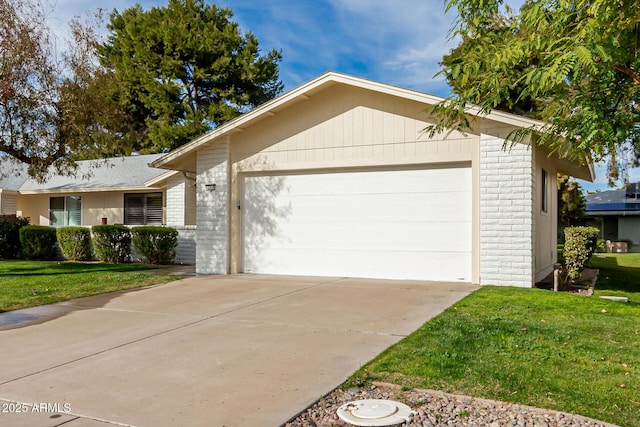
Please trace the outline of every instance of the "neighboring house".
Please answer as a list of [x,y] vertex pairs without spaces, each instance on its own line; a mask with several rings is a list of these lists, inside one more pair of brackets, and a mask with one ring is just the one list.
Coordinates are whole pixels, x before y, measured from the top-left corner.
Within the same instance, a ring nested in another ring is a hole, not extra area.
[[598,227],[601,231],[601,239],[613,241],[629,240],[636,244],[640,244],[640,184],[632,184],[625,189],[619,190],[600,191],[586,195],[586,214],[594,225]]
[[541,125],[541,123],[507,113],[495,112],[473,121],[473,129],[467,133],[452,131],[430,138],[423,130],[434,121],[426,110],[443,100],[435,96],[337,73],[329,72],[268,102],[152,162],[153,166],[196,175],[197,235],[196,270],[200,274],[259,273],[453,281],[529,287],[552,271],[556,259],[557,209],[557,172],[592,181],[593,169],[556,158],[541,148],[520,144],[505,149],[504,137],[514,129]]
[[[97,162],[80,161],[76,177],[53,175],[43,183],[39,183],[28,176],[25,165],[6,162],[1,163],[0,180],[0,213],[28,217],[31,224],[56,227],[67,226],[90,226],[99,224],[154,225],[164,224],[178,228],[184,238],[195,240],[195,181],[186,174],[175,171],[168,171],[151,167],[149,163],[159,158],[161,154],[152,154],[108,159]],[[196,244],[191,244],[190,255],[188,242],[182,242],[183,247],[177,259],[181,262],[194,262]]]

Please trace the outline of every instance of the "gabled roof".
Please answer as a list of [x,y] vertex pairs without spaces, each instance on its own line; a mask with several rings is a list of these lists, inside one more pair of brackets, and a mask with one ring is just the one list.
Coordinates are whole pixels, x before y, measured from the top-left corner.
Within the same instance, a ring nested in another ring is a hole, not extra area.
[[[0,167],[6,178],[0,178],[0,189],[18,191],[22,194],[30,194],[54,192],[75,192],[132,190],[145,189],[158,183],[163,179],[175,173],[152,167],[148,164],[162,156],[161,154],[151,154],[104,159],[97,161],[79,161],[76,177],[68,176],[52,175],[46,182],[41,184],[29,177],[26,171],[26,165],[6,162],[1,162]],[[83,176],[88,176],[84,180]]]
[[[247,112],[192,141],[166,154],[153,162],[151,166],[168,169],[180,169],[179,165],[182,159],[202,146],[214,140],[244,129],[253,123],[276,114],[280,111],[298,102],[311,98],[314,94],[334,85],[346,85],[419,102],[428,105],[437,105],[446,99],[440,97],[413,90],[373,81],[340,73],[329,71],[312,80],[297,87]],[[494,110],[490,113],[481,116],[486,119],[520,128],[532,128],[542,130],[547,126],[544,122],[509,113]],[[557,159],[559,166],[564,172],[579,178],[592,181],[595,175],[592,165],[589,161],[586,167],[580,167],[575,163],[562,159]],[[476,115],[481,112],[480,107],[472,106],[465,109],[469,114]]]
[[[170,152],[153,162],[153,166],[170,168],[169,163],[189,153],[210,141],[221,136],[243,129],[252,123],[272,115],[293,104],[309,98],[314,94],[330,86],[340,84],[356,87],[420,102],[429,105],[435,105],[445,100],[443,98],[425,93],[335,72],[329,71],[312,80],[297,87],[214,129],[189,143]],[[545,124],[541,122],[516,115],[498,111],[494,111],[485,117],[495,121],[519,127],[538,127],[542,128]],[[480,111],[473,107],[468,109],[470,114],[476,114]]]

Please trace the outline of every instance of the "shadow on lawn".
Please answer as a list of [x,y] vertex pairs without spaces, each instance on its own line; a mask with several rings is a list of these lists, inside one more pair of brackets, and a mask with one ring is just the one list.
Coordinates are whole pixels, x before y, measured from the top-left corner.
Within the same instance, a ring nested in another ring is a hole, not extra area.
[[595,268],[599,270],[598,279],[596,285],[596,290],[603,291],[630,292],[640,292],[640,268],[628,267],[619,265],[617,257],[594,254],[588,264],[588,268]]
[[98,272],[111,272],[115,273],[130,272],[145,270],[150,270],[157,267],[138,264],[107,264],[92,262],[46,262],[29,261],[25,262],[17,262],[11,266],[4,262],[0,264],[0,274],[5,277],[28,276],[44,276],[66,274],[82,274]]

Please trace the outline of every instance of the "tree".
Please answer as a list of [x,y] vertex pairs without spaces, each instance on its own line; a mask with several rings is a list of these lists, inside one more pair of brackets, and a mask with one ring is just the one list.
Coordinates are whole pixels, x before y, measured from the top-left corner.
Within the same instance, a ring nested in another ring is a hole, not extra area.
[[281,53],[273,50],[261,57],[257,38],[251,33],[241,34],[237,23],[232,21],[232,10],[206,4],[201,0],[170,0],[165,7],[154,7],[145,12],[139,5],[111,14],[108,26],[109,33],[107,41],[98,47],[101,64],[109,70],[113,81],[111,97],[139,127],[135,131],[144,138],[133,148],[145,151],[156,151],[175,148],[279,94],[283,87],[278,77]]
[[42,182],[52,172],[60,174],[74,174],[76,170],[75,160],[78,152],[93,159],[90,154],[102,145],[107,132],[103,124],[110,120],[117,121],[121,127],[125,121],[112,111],[112,105],[98,95],[96,81],[99,71],[92,53],[95,36],[90,27],[77,20],[71,23],[71,41],[65,54],[59,54],[56,50],[56,42],[46,22],[47,9],[41,4],[31,0],[0,0],[0,96],[0,162],[19,161],[28,164],[28,174]]
[[429,128],[431,134],[444,131],[448,127],[469,128],[470,122],[466,114],[472,105],[482,114],[501,109],[541,120],[545,124],[512,132],[508,138],[512,142],[531,140],[545,146],[562,157],[582,161],[588,158],[598,161],[609,158],[608,176],[612,181],[619,178],[619,154],[624,151],[632,166],[638,166],[640,142],[640,2],[633,0],[527,0],[516,14],[499,0],[448,0],[446,9],[457,9],[459,16],[452,29],[452,35],[461,37],[461,43],[443,58],[441,71],[453,89],[453,95],[434,108],[433,112],[439,119],[439,123]]
[[558,175],[558,223],[567,226],[577,226],[584,217],[586,209],[586,201],[581,186],[576,180],[565,175]]

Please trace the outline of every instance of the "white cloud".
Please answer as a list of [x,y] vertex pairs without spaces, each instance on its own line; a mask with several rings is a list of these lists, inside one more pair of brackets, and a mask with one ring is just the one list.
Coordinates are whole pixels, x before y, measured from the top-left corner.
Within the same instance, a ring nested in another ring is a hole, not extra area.
[[[298,85],[328,70],[334,70],[420,90],[434,89],[438,92],[449,92],[442,80],[433,81],[432,76],[437,72],[439,58],[451,47],[445,42],[451,18],[444,16],[444,5],[440,1],[420,2],[413,0],[319,0],[313,2],[292,0],[220,0],[215,3],[221,7],[229,7],[244,31],[252,31],[259,39],[263,50],[282,49],[281,77],[288,88]],[[66,25],[71,18],[101,8],[109,13],[115,8],[120,11],[135,4],[132,0],[105,0],[96,5],[82,0],[58,0],[50,20],[60,40],[67,38],[68,31]],[[153,0],[140,2],[145,9],[167,3]]]

